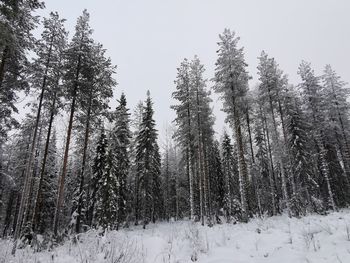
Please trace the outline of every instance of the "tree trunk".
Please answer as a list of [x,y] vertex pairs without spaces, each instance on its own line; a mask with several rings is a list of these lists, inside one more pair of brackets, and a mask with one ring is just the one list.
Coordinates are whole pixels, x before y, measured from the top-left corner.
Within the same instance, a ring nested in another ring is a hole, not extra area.
[[[187,147],[186,152],[187,167],[187,171],[189,183],[190,204],[190,219],[194,221],[194,198],[193,179],[192,160],[191,155],[192,155],[191,126],[191,117],[190,106],[188,102],[187,109],[188,129]],[[190,98],[189,90],[187,90],[187,99],[189,102]]]
[[322,132],[321,135],[317,136],[316,140],[317,140],[320,150],[320,154],[321,170],[323,175],[324,175],[327,187],[327,189],[329,197],[329,202],[332,209],[332,210],[336,211],[336,207],[333,195],[333,193],[330,181],[330,175],[329,168],[326,155],[327,155],[327,151],[325,148],[323,140],[321,139],[322,137]]
[[[290,167],[291,171],[292,171],[292,166],[291,155],[289,147],[287,147],[288,144],[287,129],[285,124],[284,115],[280,99],[278,97],[278,109],[281,121],[282,127],[283,136],[284,140],[284,144],[282,148],[283,148],[284,152],[286,152],[287,156],[288,163]],[[290,182],[291,180],[293,196],[296,197],[299,193],[300,190],[299,189],[300,182],[296,179],[295,174],[292,172],[291,172],[290,177],[291,177]],[[279,96],[278,93],[277,96]]]
[[232,160],[228,159],[223,161],[225,161],[223,168],[224,166],[225,180],[226,192],[225,194],[226,198],[226,202],[228,202],[227,207],[226,215],[227,219],[227,223],[231,221],[232,209],[232,197],[230,183],[231,180],[230,179],[231,164]]
[[4,226],[2,236],[5,237],[6,237],[8,230],[9,226],[10,228],[11,218],[12,212],[15,199],[16,191],[12,189],[10,192],[6,208],[6,213],[4,221]]
[[73,92],[72,95],[72,100],[70,112],[69,123],[67,133],[66,143],[64,155],[62,174],[59,178],[58,185],[58,195],[56,205],[54,220],[54,235],[57,236],[58,232],[59,217],[61,212],[61,208],[63,203],[64,195],[64,189],[65,179],[67,171],[68,161],[69,149],[72,129],[73,123],[73,119],[75,111],[78,86],[78,82],[79,78],[81,63],[81,56],[79,56],[75,79]]
[[252,161],[253,164],[255,164],[255,158],[253,148],[253,143],[251,131],[250,124],[249,108],[247,105],[246,112],[246,119],[248,131],[249,139],[250,149]]
[[31,149],[25,172],[25,178],[23,191],[19,210],[17,224],[14,236],[14,243],[12,251],[12,254],[15,254],[17,244],[17,240],[20,236],[22,225],[24,220],[23,218],[25,210],[29,205],[30,185],[32,178],[32,165],[34,158],[36,142],[38,129],[41,113],[42,106],[44,95],[46,88],[47,75],[49,67],[50,60],[52,49],[52,42],[51,42],[45,67],[45,70],[41,90],[39,101],[38,109],[36,118],[32,142]]
[[8,46],[6,46],[3,51],[0,65],[0,90],[2,89],[3,79],[4,81],[5,70],[5,66],[8,58],[8,54],[9,50]]
[[165,207],[164,208],[165,218],[169,223],[169,207],[168,209],[169,203],[169,152],[168,139],[168,135],[166,130],[166,143],[165,162],[165,180],[164,203]]
[[262,210],[260,198],[260,192],[257,183],[256,174],[257,176],[257,168],[255,163],[255,159],[253,147],[253,143],[251,129],[250,124],[249,107],[247,104],[246,111],[246,118],[248,133],[250,149],[252,162],[251,163],[251,177],[252,187],[250,187],[250,191],[254,191],[255,192],[250,194],[252,194],[252,197],[255,193],[256,202],[258,206],[259,214],[261,214]]
[[242,214],[242,220],[245,222],[249,221],[248,220],[248,214],[247,207],[248,209],[247,198],[247,189],[246,184],[248,176],[247,166],[245,161],[244,152],[243,140],[242,136],[240,119],[236,104],[235,99],[236,98],[232,97],[233,107],[234,127],[238,153],[239,167],[239,184],[241,200]]
[[174,149],[174,153],[175,169],[176,173],[175,175],[176,185],[175,190],[176,188],[176,210],[175,217],[177,222],[179,219],[179,177],[178,169],[177,154],[177,150],[175,145]]
[[45,146],[44,154],[42,164],[37,194],[35,200],[34,211],[32,219],[32,225],[33,231],[35,231],[37,226],[38,225],[40,220],[39,211],[42,207],[42,189],[43,181],[46,170],[46,165],[49,149],[51,134],[52,126],[55,114],[56,104],[56,95],[55,93],[53,100],[51,108],[49,123]]
[[261,113],[263,114],[264,124],[264,134],[266,134],[267,145],[268,149],[269,157],[269,179],[271,195],[272,207],[272,211],[274,216],[277,215],[277,209],[276,203],[277,205],[276,199],[275,182],[274,167],[272,157],[272,152],[270,142],[269,132],[265,113],[262,113],[262,109],[260,108]]
[[90,126],[91,109],[92,105],[91,106],[92,98],[92,94],[90,94],[89,98],[89,102],[85,129],[84,144],[83,151],[82,164],[80,176],[79,195],[78,205],[77,210],[78,216],[77,214],[77,219],[75,227],[76,227],[76,233],[80,233],[80,225],[81,217],[83,202],[84,181],[84,173],[86,164],[87,154],[87,150],[89,138]]
[[283,150],[280,143],[278,134],[277,127],[274,110],[273,106],[272,99],[270,92],[268,89],[269,97],[270,111],[273,125],[274,129],[272,130],[274,131],[275,143],[277,151],[277,158],[281,171],[282,187],[283,199],[285,200],[286,204],[287,214],[288,212],[289,217],[291,217],[290,204],[290,202],[287,190],[287,184],[285,172],[285,167],[282,158]]
[[42,123],[38,124],[40,125],[38,137],[37,142],[35,153],[34,162],[32,170],[32,181],[31,179],[29,194],[30,192],[28,204],[26,207],[24,214],[24,222],[29,221],[29,223],[30,229],[33,222],[31,221],[30,214],[34,208],[30,205],[33,203],[34,195],[35,187],[37,180],[36,181],[38,166],[38,161],[40,153],[42,136],[43,125]]
[[205,169],[204,158],[204,154],[202,132],[200,113],[200,111],[198,87],[197,86],[196,93],[197,119],[197,134],[198,146],[197,144],[198,150],[198,169],[199,177],[200,199],[200,210],[201,224],[204,225],[206,220],[207,206],[207,189]]

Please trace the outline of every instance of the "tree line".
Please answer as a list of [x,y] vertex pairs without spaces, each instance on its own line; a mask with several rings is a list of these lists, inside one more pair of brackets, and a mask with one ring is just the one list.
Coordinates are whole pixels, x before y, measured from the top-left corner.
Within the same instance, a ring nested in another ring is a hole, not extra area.
[[[258,61],[258,84],[249,88],[250,77],[239,38],[233,31],[226,29],[219,36],[215,75],[209,82],[204,76],[205,69],[198,56],[183,60],[178,67],[172,95],[174,103],[171,107],[177,114],[172,126],[166,128],[165,141],[161,146],[154,117],[153,104],[150,91],[131,113],[124,93],[120,95],[116,109],[110,109],[109,104],[117,84],[114,78],[116,67],[107,56],[102,44],[93,39],[87,10],[78,18],[73,36],[69,39],[63,20],[56,11],[43,18],[35,17],[35,11],[44,7],[44,3],[34,0],[0,0],[0,102],[0,209],[1,235],[31,242],[37,233],[60,240],[71,233],[80,233],[91,228],[116,229],[140,224],[145,228],[149,223],[161,220],[178,220],[187,218],[208,226],[224,222],[247,221],[254,216],[275,215],[285,212],[290,216],[299,217],[311,212],[323,213],[347,206],[350,201],[350,162],[348,101],[349,89],[329,64],[321,76],[316,75],[309,62],[302,61],[298,69],[300,83],[292,85],[273,57],[262,51]],[[211,91],[220,95],[229,130],[214,131],[215,117],[212,110]],[[18,99],[23,93],[31,98],[30,111],[20,123],[14,116]],[[41,20],[43,29],[40,37],[36,40],[31,34]],[[58,129],[65,128],[63,143],[58,143]],[[58,122],[58,115],[68,118],[67,127]]]

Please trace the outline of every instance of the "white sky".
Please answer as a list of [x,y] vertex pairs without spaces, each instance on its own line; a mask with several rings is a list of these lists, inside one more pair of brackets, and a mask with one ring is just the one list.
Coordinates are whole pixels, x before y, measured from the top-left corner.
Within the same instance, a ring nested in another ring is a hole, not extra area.
[[[118,66],[116,78],[119,84],[114,92],[118,98],[122,90],[126,93],[129,107],[133,108],[137,102],[145,98],[147,89],[149,89],[155,105],[155,117],[161,134],[166,122],[170,123],[175,115],[169,107],[173,102],[170,95],[174,90],[174,82],[177,68],[184,57],[192,58],[196,53],[207,68],[206,77],[209,79],[213,77],[216,58],[218,35],[226,27],[236,31],[241,38],[240,45],[245,47],[246,60],[249,65],[249,70],[253,78],[250,84],[253,86],[257,81],[256,74],[257,58],[262,50],[275,57],[280,66],[290,77],[290,83],[298,84],[297,68],[302,59],[311,62],[317,74],[321,74],[325,64],[330,64],[345,81],[350,81],[350,1],[344,0],[254,0],[137,0],[45,0],[47,9],[39,13],[45,15],[52,11],[58,11],[61,16],[67,19],[67,29],[72,37],[77,18],[85,7],[91,15],[91,26],[94,30],[94,39],[102,43],[106,49],[114,64]],[[220,136],[224,123],[224,115],[220,112],[221,102],[214,99],[214,111],[217,116],[216,129]]]

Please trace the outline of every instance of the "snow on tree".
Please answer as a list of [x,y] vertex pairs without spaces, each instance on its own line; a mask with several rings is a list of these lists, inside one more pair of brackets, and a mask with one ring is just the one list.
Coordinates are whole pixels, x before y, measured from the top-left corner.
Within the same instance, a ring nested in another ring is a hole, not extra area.
[[242,132],[242,119],[244,115],[244,99],[247,93],[249,76],[246,69],[247,65],[244,58],[243,48],[237,48],[239,37],[236,37],[235,32],[231,32],[229,29],[225,29],[223,34],[219,35],[220,40],[219,44],[218,57],[216,64],[214,83],[214,89],[221,97],[224,105],[223,109],[227,114],[227,120],[234,129],[239,163],[239,180],[242,215],[242,220],[247,222],[248,218],[247,188],[248,180],[248,171],[244,151],[245,147]]
[[117,179],[117,197],[118,201],[117,220],[118,227],[124,223],[127,218],[127,206],[128,196],[127,179],[129,172],[130,163],[129,158],[129,150],[131,134],[129,126],[130,120],[130,115],[126,106],[126,98],[123,92],[119,100],[119,104],[115,112],[115,124],[110,137],[110,147],[112,152],[114,156],[113,171],[112,169],[113,174]]
[[159,218],[162,210],[162,198],[160,176],[160,158],[159,147],[157,142],[158,134],[155,128],[155,122],[153,118],[154,111],[153,110],[153,103],[150,97],[150,93],[148,92],[144,107],[142,120],[136,142],[136,154],[137,170],[139,183],[138,184],[140,193],[141,213],[144,229],[149,222],[155,222],[156,219]]

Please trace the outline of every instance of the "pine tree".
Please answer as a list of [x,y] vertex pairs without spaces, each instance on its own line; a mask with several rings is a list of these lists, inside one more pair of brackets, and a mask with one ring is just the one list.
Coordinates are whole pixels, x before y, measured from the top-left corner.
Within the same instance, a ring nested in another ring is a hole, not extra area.
[[239,179],[241,203],[242,215],[242,220],[246,222],[248,218],[247,187],[248,181],[248,173],[247,166],[244,154],[244,144],[242,132],[242,118],[244,115],[244,100],[248,87],[249,76],[246,70],[247,65],[244,59],[243,48],[238,48],[237,45],[240,38],[235,36],[235,33],[228,29],[225,29],[223,34],[219,36],[221,42],[218,43],[219,47],[214,80],[215,82],[214,88],[215,92],[219,93],[224,102],[224,110],[228,115],[227,119],[234,129],[239,163]]
[[206,81],[203,77],[204,67],[196,55],[190,64],[190,85],[194,95],[193,99],[194,111],[195,115],[193,121],[194,125],[193,126],[194,130],[192,131],[194,140],[194,148],[197,150],[194,155],[197,161],[198,170],[197,170],[199,183],[200,209],[200,217],[203,225],[208,218],[209,225],[212,224],[211,215],[210,185],[208,159],[209,145],[211,145],[213,141],[213,130],[214,118],[209,104],[211,100],[209,96],[210,93],[205,89],[206,85]]
[[260,97],[267,112],[269,112],[270,116],[273,126],[272,132],[275,157],[278,161],[281,176],[282,184],[282,191],[283,197],[286,207],[288,213],[291,217],[290,206],[290,202],[287,187],[287,172],[286,165],[283,159],[284,150],[282,145],[283,145],[280,141],[277,122],[275,105],[279,105],[281,119],[282,121],[282,130],[285,131],[283,119],[283,113],[281,108],[280,89],[281,78],[282,72],[278,68],[276,63],[273,58],[269,58],[267,54],[263,51],[259,59],[258,71],[260,83],[259,88],[260,93]]
[[326,102],[327,114],[332,125],[335,134],[333,135],[337,138],[337,143],[339,148],[344,168],[346,172],[348,178],[350,178],[350,146],[348,138],[349,138],[349,120],[348,118],[349,104],[347,101],[347,97],[349,96],[350,92],[349,88],[346,87],[346,83],[343,81],[341,79],[331,67],[330,65],[326,65],[323,77],[322,75],[324,90],[324,95],[327,99]]
[[78,18],[74,36],[65,54],[65,62],[66,72],[64,77],[65,85],[67,89],[66,94],[71,101],[69,117],[69,122],[67,132],[66,142],[64,154],[62,172],[59,177],[58,184],[58,196],[56,206],[54,222],[54,233],[56,236],[58,232],[59,220],[64,197],[64,191],[65,179],[67,172],[69,151],[73,124],[73,120],[77,105],[77,101],[79,93],[83,93],[85,87],[84,85],[87,81],[89,71],[84,71],[89,65],[89,55],[92,49],[93,40],[91,38],[92,31],[89,25],[89,15],[85,9],[83,15]]
[[38,43],[36,51],[38,56],[35,60],[33,64],[32,85],[35,86],[40,87],[40,93],[36,118],[32,141],[31,152],[26,167],[25,176],[25,180],[17,225],[15,235],[15,239],[19,237],[21,230],[22,224],[25,223],[26,218],[23,218],[24,210],[28,210],[30,200],[29,198],[32,194],[30,184],[33,184],[32,173],[35,151],[35,146],[37,142],[38,131],[43,104],[44,100],[44,96],[48,86],[52,86],[52,82],[57,85],[57,72],[60,72],[60,56],[62,55],[62,51],[65,47],[65,42],[66,34],[63,25],[63,20],[59,19],[58,15],[52,13],[50,19],[46,19],[44,22],[44,31],[42,34],[42,38]]
[[27,71],[29,64],[27,56],[28,51],[32,50],[35,42],[32,32],[36,27],[38,23],[38,18],[32,14],[36,10],[44,7],[44,3],[37,0],[3,1],[0,2],[0,106],[0,147],[6,138],[8,131],[13,127],[18,127],[18,122],[12,117],[12,113],[18,111],[15,104],[18,98],[16,92],[20,90],[28,90]]
[[40,176],[38,188],[36,195],[33,215],[32,220],[32,226],[34,231],[35,229],[36,219],[38,214],[41,200],[41,189],[44,178],[47,157],[50,145],[51,132],[54,118],[57,112],[57,104],[60,104],[61,98],[62,96],[60,82],[63,73],[62,70],[62,59],[63,53],[66,47],[66,40],[67,34],[64,28],[64,19],[60,19],[58,13],[50,13],[50,17],[44,20],[44,30],[42,34],[42,38],[38,41],[36,52],[38,56],[33,63],[32,76],[32,85],[41,87],[37,117],[39,120],[41,116],[41,111],[47,109],[49,112],[48,130],[46,140],[45,150],[40,172]]
[[287,131],[289,136],[288,145],[292,159],[292,173],[294,174],[295,186],[296,188],[293,192],[291,203],[293,214],[297,216],[305,214],[307,209],[317,211],[317,207],[312,207],[313,201],[319,197],[317,196],[319,189],[318,185],[314,178],[312,166],[315,162],[312,162],[311,147],[309,133],[311,127],[309,126],[301,109],[297,98],[291,94],[288,100],[287,111],[288,115],[287,122]]
[[78,109],[81,109],[77,113],[77,120],[84,126],[83,131],[84,137],[82,145],[82,162],[79,175],[80,179],[78,194],[77,215],[76,233],[80,232],[81,221],[83,217],[83,208],[86,204],[83,200],[86,195],[84,190],[86,187],[86,178],[85,171],[87,160],[87,152],[90,138],[91,128],[99,124],[102,117],[107,115],[108,103],[113,94],[112,88],[116,83],[112,76],[115,68],[111,63],[110,59],[105,57],[105,51],[101,44],[96,44],[94,43],[91,49],[86,53],[90,57],[86,60],[86,64],[82,71],[82,75],[86,76],[86,80],[83,86],[84,92],[78,93]]
[[303,81],[299,86],[302,91],[306,116],[311,122],[313,127],[312,131],[311,136],[314,142],[314,146],[317,150],[319,161],[319,171],[324,178],[325,183],[326,187],[326,194],[324,194],[324,198],[329,206],[334,210],[336,209],[336,205],[334,199],[334,194],[332,188],[330,177],[331,176],[329,167],[329,163],[327,161],[327,150],[325,146],[326,137],[323,129],[328,126],[325,123],[325,117],[323,107],[324,100],[323,100],[321,92],[321,87],[319,83],[320,79],[314,73],[309,63],[303,61],[299,67],[298,73]]

